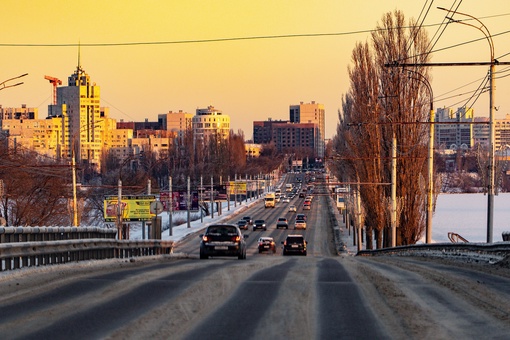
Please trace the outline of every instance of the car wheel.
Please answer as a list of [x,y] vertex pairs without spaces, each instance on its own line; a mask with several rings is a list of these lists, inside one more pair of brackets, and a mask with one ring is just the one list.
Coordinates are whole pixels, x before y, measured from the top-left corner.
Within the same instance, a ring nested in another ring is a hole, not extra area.
[[253,227],[253,231],[256,231],[256,227]]
[[260,249],[259,248],[258,253],[261,253],[263,251]]
[[202,252],[200,252],[200,259],[208,259],[208,256],[206,255]]
[[288,226],[285,228],[288,229]]
[[266,229],[268,228],[264,228],[264,231],[268,230]]
[[306,251],[302,254],[305,256],[307,256],[307,251]]

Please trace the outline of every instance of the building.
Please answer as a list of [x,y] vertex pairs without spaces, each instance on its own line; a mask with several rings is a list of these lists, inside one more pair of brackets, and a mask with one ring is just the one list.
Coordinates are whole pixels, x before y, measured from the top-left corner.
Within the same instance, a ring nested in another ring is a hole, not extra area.
[[167,113],[158,115],[158,121],[161,128],[167,131],[174,133],[177,137],[179,144],[182,144],[186,131],[191,131],[192,127],[193,114],[185,112],[179,110],[178,112],[174,112],[170,111]]
[[253,142],[256,144],[268,144],[272,142],[273,138],[273,124],[280,123],[288,123],[289,121],[276,120],[276,122],[270,118],[266,121],[253,121]]
[[256,158],[260,156],[262,149],[262,145],[260,144],[249,143],[245,143],[246,157],[249,158]]
[[314,141],[314,149],[316,157],[324,157],[325,147],[325,110],[324,105],[313,101],[310,103],[304,103],[302,102],[298,105],[290,105],[289,109],[290,123],[302,123],[315,124]]
[[304,154],[310,154],[317,151],[315,142],[316,142],[317,125],[313,123],[297,123],[283,122],[273,124],[272,131],[273,135],[272,140],[279,151],[288,153],[300,151]]
[[445,149],[456,149],[460,148],[465,149],[471,149],[474,145],[473,118],[473,108],[466,109],[464,106],[455,110],[448,108],[439,108],[436,110],[435,123],[435,145],[440,148]]
[[90,81],[89,75],[82,69],[79,63],[74,73],[68,77],[68,86],[61,86],[56,89],[56,104],[48,105],[48,117],[61,117],[63,121],[60,158],[70,158],[74,155],[78,163],[82,162],[90,165],[92,169],[99,172],[101,165],[102,154],[107,144],[107,140],[106,127],[108,115],[108,110],[100,108],[100,87]]
[[224,139],[229,137],[230,131],[230,118],[228,115],[224,115],[221,111],[216,109],[212,106],[208,106],[207,108],[203,109],[197,109],[196,114],[192,119],[192,129],[194,133],[195,138],[205,140],[211,137],[220,137]]
[[484,147],[488,147],[490,138],[490,136],[489,117],[475,117],[474,120],[473,132],[474,138],[474,145],[479,145]]
[[22,104],[22,106],[17,108],[3,108],[1,104],[0,107],[0,120],[19,119],[38,119],[38,109],[36,108],[28,108],[27,109],[26,104]]

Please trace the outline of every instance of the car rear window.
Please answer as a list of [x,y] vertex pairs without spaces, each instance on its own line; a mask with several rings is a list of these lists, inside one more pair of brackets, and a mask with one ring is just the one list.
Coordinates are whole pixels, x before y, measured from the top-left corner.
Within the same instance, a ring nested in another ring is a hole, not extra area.
[[207,234],[218,235],[228,235],[237,234],[237,231],[235,227],[225,226],[212,226],[208,228],[207,233]]
[[287,243],[303,243],[303,237],[287,237]]

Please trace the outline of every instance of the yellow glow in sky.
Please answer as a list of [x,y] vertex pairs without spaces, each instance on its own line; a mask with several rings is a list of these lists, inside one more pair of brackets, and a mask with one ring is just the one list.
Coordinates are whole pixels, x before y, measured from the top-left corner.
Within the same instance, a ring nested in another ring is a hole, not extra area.
[[[369,32],[329,36],[191,43],[118,46],[86,46],[90,44],[169,42],[239,37],[355,32],[372,30],[385,12],[401,9],[407,18],[418,18],[426,1],[368,0],[362,2],[331,0],[261,0],[255,1],[233,0],[194,1],[160,0],[133,1],[119,0],[61,1],[53,0],[3,0],[0,4],[2,23],[0,38],[0,81],[25,73],[24,85],[0,91],[0,106],[16,107],[22,104],[39,108],[41,118],[47,115],[47,107],[51,102],[52,87],[43,75],[57,77],[67,85],[67,78],[76,68],[78,56],[77,43],[81,43],[81,65],[95,83],[101,87],[101,105],[110,107],[111,117],[126,121],[157,120],[157,114],[181,110],[194,113],[196,109],[212,105],[229,115],[233,131],[243,130],[247,140],[252,138],[254,120],[289,119],[289,106],[314,100],[326,106],[326,137],[331,138],[335,132],[342,95],[349,90],[347,70],[355,43],[369,40]],[[444,99],[435,101],[435,107],[460,107],[467,97],[459,95],[475,90],[487,72],[487,67],[457,67],[432,69],[434,95]],[[505,0],[463,0],[458,10],[481,19],[494,37],[496,56],[501,61],[510,61],[510,35],[501,33],[510,30],[510,3]],[[432,62],[489,61],[489,49],[486,39],[475,43],[434,53]],[[477,29],[451,23],[440,38],[434,50],[484,37]],[[497,118],[510,114],[509,66],[499,66],[496,71],[505,71],[498,75],[496,96]],[[440,23],[446,14],[435,7],[450,8],[454,1],[434,1],[425,22],[426,26]],[[488,94],[484,93],[474,105],[476,116],[488,116]],[[14,46],[10,44],[63,45],[69,46]],[[426,28],[432,38],[438,26],[431,26]]]

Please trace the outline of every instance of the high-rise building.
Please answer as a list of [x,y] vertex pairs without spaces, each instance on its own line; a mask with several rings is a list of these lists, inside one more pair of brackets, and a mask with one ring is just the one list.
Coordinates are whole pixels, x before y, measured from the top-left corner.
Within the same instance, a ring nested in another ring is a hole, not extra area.
[[302,102],[298,105],[290,105],[289,111],[290,115],[290,123],[297,123],[316,124],[314,136],[315,139],[314,144],[315,152],[317,157],[324,157],[325,147],[325,110],[324,105],[313,101],[310,103],[304,103]]
[[212,106],[208,106],[207,108],[201,109],[196,109],[196,115],[192,119],[192,129],[194,133],[195,138],[205,140],[210,137],[216,136],[214,137],[228,138],[230,131],[230,118],[228,115],[224,115],[221,111],[216,109]]
[[101,158],[107,138],[105,131],[108,117],[108,111],[100,108],[100,87],[90,81],[89,75],[83,70],[78,61],[78,65],[74,73],[68,77],[68,85],[58,87],[56,97],[57,103],[48,106],[48,115],[51,117],[61,117],[63,122],[63,127],[61,139],[61,148],[60,157],[71,159],[74,153],[77,162],[81,162],[88,163],[94,170],[99,171],[101,164]]

